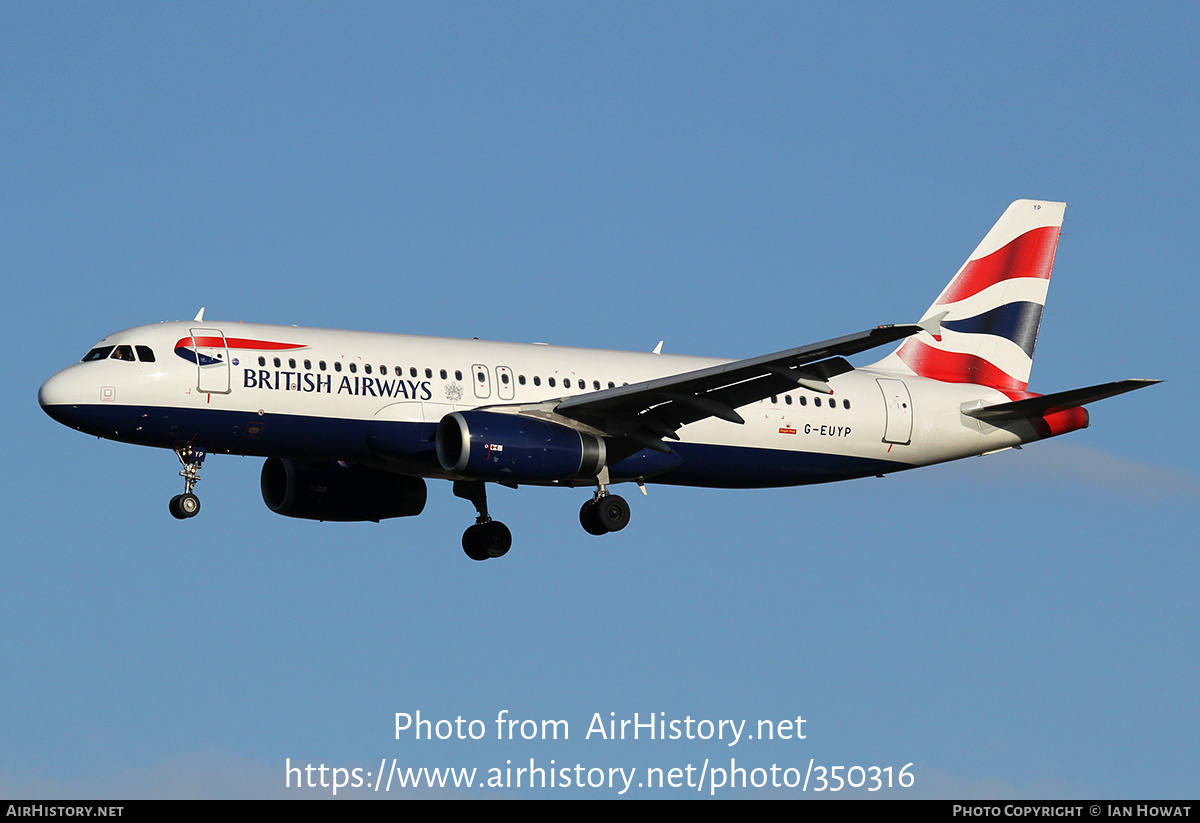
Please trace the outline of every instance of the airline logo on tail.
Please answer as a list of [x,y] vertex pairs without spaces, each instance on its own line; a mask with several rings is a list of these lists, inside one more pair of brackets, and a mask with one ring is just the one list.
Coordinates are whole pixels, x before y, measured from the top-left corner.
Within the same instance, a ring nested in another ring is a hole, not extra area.
[[923,321],[941,314],[941,335],[908,338],[895,353],[916,375],[942,381],[989,386],[1014,396],[1026,391],[1041,318],[1065,208],[1063,203],[1022,200],[1012,203],[923,317]]

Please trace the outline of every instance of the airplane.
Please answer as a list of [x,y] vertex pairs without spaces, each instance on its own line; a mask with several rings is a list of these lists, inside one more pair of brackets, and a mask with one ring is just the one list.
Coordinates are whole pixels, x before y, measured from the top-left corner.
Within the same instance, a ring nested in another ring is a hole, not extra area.
[[[511,530],[488,514],[486,484],[593,487],[579,514],[580,524],[594,536],[623,530],[630,520],[630,505],[608,487],[622,483],[738,488],[795,486],[873,476],[999,451],[1084,428],[1090,421],[1085,404],[1161,382],[1135,378],[1040,396],[1026,389],[1066,204],[1020,199],[1010,205],[917,324],[885,325],[822,342],[734,361],[646,352],[632,352],[211,321],[200,311],[193,320],[139,326],[109,335],[39,387],[39,404],[53,420],[96,437],[173,450],[183,466],[184,492],[170,499],[170,514],[184,521],[201,510],[194,488],[208,453],[265,457],[260,486],[266,507],[280,515],[325,521],[373,521],[421,514],[430,478],[452,481],[454,494],[474,504],[476,520],[462,535],[463,550],[474,561],[503,556],[512,544]],[[891,343],[898,347],[873,364],[854,368],[846,358]]]

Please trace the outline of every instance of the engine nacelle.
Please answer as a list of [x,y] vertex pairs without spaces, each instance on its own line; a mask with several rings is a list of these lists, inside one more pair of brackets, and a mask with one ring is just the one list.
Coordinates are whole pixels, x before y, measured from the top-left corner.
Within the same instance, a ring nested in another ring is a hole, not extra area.
[[383,519],[418,515],[423,510],[427,495],[426,483],[422,478],[400,475],[363,466],[345,466],[336,462],[291,460],[272,457],[265,462],[261,475],[261,489],[264,502],[275,513],[291,517],[324,521],[378,521]]
[[603,439],[554,423],[518,415],[481,411],[448,413],[439,423],[436,435],[436,446],[439,462],[446,470],[465,477],[516,482],[544,482],[596,477],[605,464],[606,453]]

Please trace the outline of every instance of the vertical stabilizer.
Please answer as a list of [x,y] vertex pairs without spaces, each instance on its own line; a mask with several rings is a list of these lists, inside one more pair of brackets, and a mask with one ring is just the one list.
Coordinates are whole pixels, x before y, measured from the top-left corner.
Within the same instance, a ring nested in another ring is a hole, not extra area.
[[1039,327],[1066,204],[1020,199],[1012,203],[923,316],[923,322],[940,315],[940,335],[922,333],[905,341],[893,354],[876,364],[877,368],[906,372],[941,381],[984,385],[1004,391],[1024,392],[1027,388]]

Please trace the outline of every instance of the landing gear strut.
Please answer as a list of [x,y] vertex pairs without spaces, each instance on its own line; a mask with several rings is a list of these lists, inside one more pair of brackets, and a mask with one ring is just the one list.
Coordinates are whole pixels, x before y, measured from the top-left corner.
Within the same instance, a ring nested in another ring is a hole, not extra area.
[[511,547],[512,539],[510,530],[502,522],[491,519],[487,512],[486,489],[483,481],[454,481],[453,488],[455,496],[468,500],[475,506],[477,512],[476,523],[465,531],[462,538],[462,547],[467,556],[476,561],[480,561],[503,556]]
[[580,522],[585,531],[593,535],[601,535],[611,532],[619,531],[627,526],[631,516],[629,504],[621,497],[608,492],[606,484],[608,478],[606,468],[598,480],[598,487],[593,499],[584,503],[580,511]]
[[199,513],[200,507],[200,500],[193,492],[195,485],[200,480],[199,471],[207,454],[202,450],[189,447],[174,450],[184,467],[180,474],[185,480],[185,493],[171,498],[169,505],[170,514],[178,519],[185,519],[193,517]]

